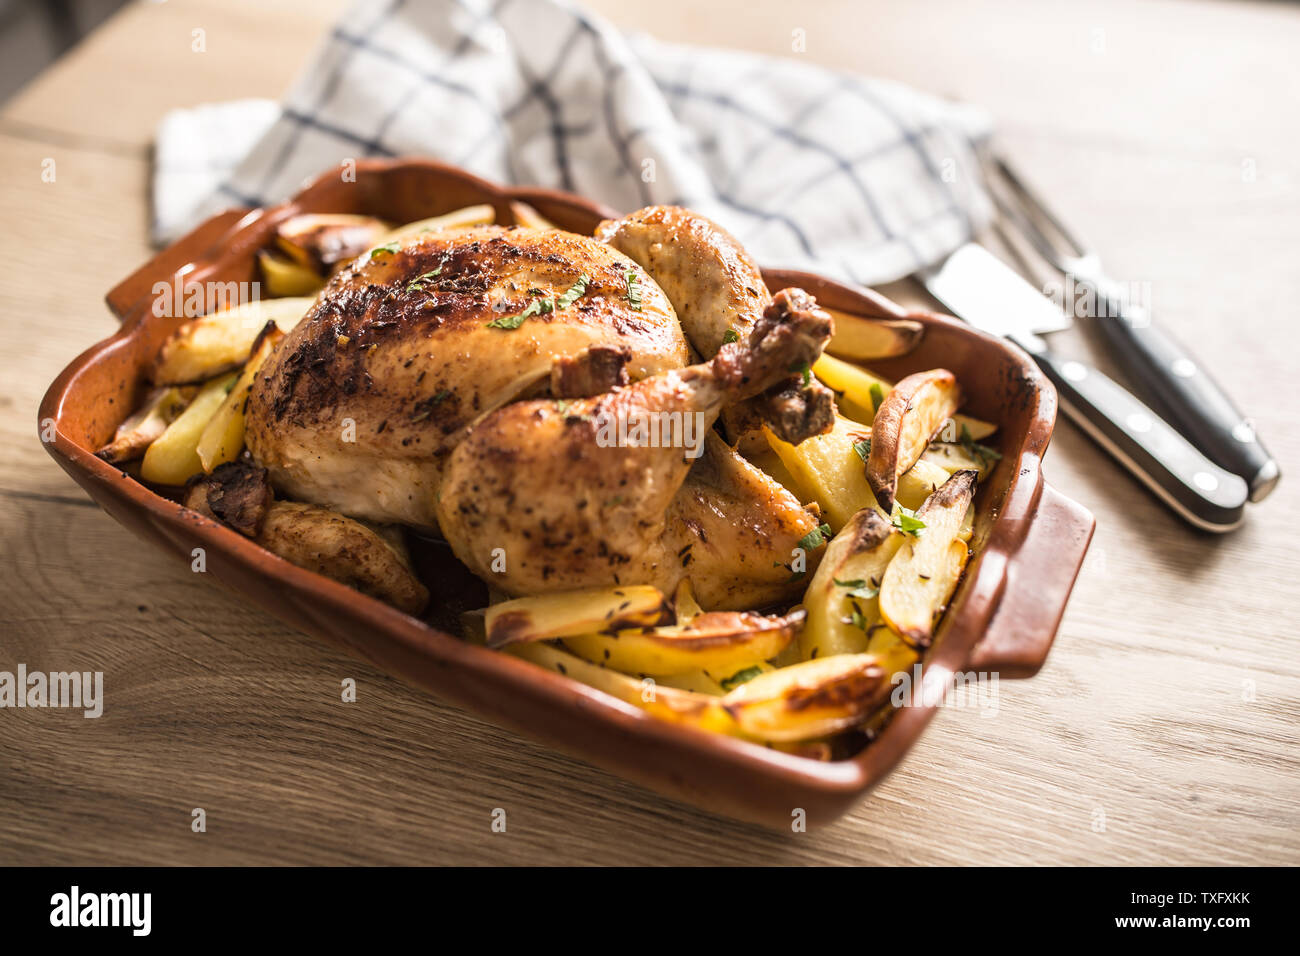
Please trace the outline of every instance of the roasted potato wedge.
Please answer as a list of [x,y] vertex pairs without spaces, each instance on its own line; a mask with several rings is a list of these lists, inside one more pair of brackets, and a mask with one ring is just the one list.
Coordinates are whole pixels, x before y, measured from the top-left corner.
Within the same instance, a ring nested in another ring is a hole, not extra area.
[[513,599],[492,606],[486,611],[485,623],[488,647],[498,648],[518,642],[545,640],[621,630],[636,627],[653,627],[672,622],[672,608],[660,591],[650,586],[633,586],[589,589]]
[[173,387],[161,387],[153,390],[146,398],[140,409],[120,425],[116,431],[113,440],[95,452],[98,457],[112,463],[119,463],[135,459],[143,455],[149,445],[161,436],[187,405],[192,390]]
[[189,320],[164,342],[152,370],[152,380],[158,385],[174,385],[198,382],[237,368],[246,361],[255,342],[268,321],[273,321],[282,332],[288,332],[299,322],[314,303],[314,298],[293,297],[256,301]]
[[510,207],[516,223],[521,226],[539,229],[553,229],[557,227],[543,216],[531,205],[517,201],[511,201]]
[[830,308],[823,307],[834,319],[834,333],[826,349],[833,354],[847,359],[866,360],[898,356],[908,353],[917,346],[924,334],[924,326],[919,322],[907,319],[893,319],[871,318]]
[[673,603],[676,623],[680,625],[688,623],[694,618],[704,613],[695,596],[693,586],[688,578],[684,578],[679,584],[675,591]]
[[896,494],[896,502],[911,510],[916,510],[949,479],[951,473],[933,462],[927,460],[923,457],[899,478]]
[[932,442],[923,454],[921,460],[937,466],[949,474],[964,470],[972,470],[977,472],[980,481],[984,480],[992,471],[1000,457],[995,451],[990,454],[973,453],[961,444],[949,442]]
[[261,527],[254,540],[264,548],[295,565],[318,573],[384,601],[409,614],[419,613],[428,602],[428,591],[414,574],[404,547],[396,546],[393,539],[360,522],[323,507],[295,502],[274,502],[267,509]]
[[875,507],[876,501],[864,473],[864,455],[871,432],[871,428],[837,415],[830,432],[809,438],[795,446],[781,440],[764,426],[764,434],[794,483],[793,489],[802,502],[816,501],[832,531],[838,532],[854,514],[865,507]]
[[392,227],[387,223],[372,216],[347,214],[301,214],[282,222],[277,228],[275,240],[277,246],[290,260],[320,276],[326,276],[337,264],[350,260],[374,246]]
[[[855,364],[823,354],[811,369],[818,379],[836,392],[837,405],[846,417],[862,422],[872,422],[877,408],[894,387],[889,381]],[[993,434],[997,430],[994,424],[962,414],[955,414],[950,427],[946,425],[941,431],[945,436],[951,430],[951,439],[956,440],[963,434],[962,428],[976,441]]]
[[193,476],[204,470],[197,451],[197,445],[209,421],[221,406],[238,376],[231,374],[213,380],[205,385],[185,409],[146,450],[141,466],[141,475],[145,480],[161,484],[183,485]]
[[788,666],[758,676],[730,692],[720,700],[743,734],[760,739],[783,742],[820,738],[861,723],[890,696],[889,676],[876,658],[866,654],[841,654]]
[[849,653],[861,653],[867,650],[871,628],[879,622],[878,593],[887,567],[903,542],[903,535],[873,509],[867,508],[856,513],[830,543],[804,597],[808,618],[800,636],[801,658],[807,660]]
[[326,281],[324,277],[315,271],[277,252],[264,250],[258,254],[258,260],[266,290],[271,298],[313,296],[320,291]]
[[591,663],[573,654],[542,642],[527,642],[509,645],[505,651],[540,666],[576,680],[671,722],[686,724],[708,732],[738,735],[739,729],[719,697],[676,688],[648,679],[639,679]]
[[879,608],[882,618],[888,626],[917,647],[928,647],[932,638],[934,622],[950,597],[965,564],[968,548],[960,536],[976,488],[977,474],[972,471],[960,471],[955,474],[918,509],[915,515],[925,526],[906,539],[886,569],[879,593]]
[[233,461],[243,449],[245,432],[245,411],[249,395],[262,365],[285,336],[273,322],[268,322],[253,348],[248,361],[225,400],[209,421],[197,444],[196,450],[204,471],[210,473],[219,465]]
[[962,401],[961,391],[954,375],[946,369],[935,369],[907,376],[884,398],[876,412],[871,431],[871,447],[866,466],[866,477],[878,503],[885,510],[892,510],[899,477],[918,461],[933,438],[956,412]]
[[481,204],[462,208],[442,215],[412,222],[400,226],[384,234],[374,242],[374,246],[380,246],[397,241],[401,241],[425,232],[434,232],[450,229],[492,224],[495,220],[495,208],[489,204]]
[[788,645],[803,624],[806,614],[801,609],[784,616],[772,617],[750,612],[709,612],[698,615],[687,623],[565,638],[564,643],[567,648],[585,659],[632,675],[667,676],[697,671],[706,671],[726,678],[775,657]]
[[891,678],[894,674],[908,670],[921,659],[921,650],[886,625],[881,623],[872,627],[867,646],[866,653],[875,656]]

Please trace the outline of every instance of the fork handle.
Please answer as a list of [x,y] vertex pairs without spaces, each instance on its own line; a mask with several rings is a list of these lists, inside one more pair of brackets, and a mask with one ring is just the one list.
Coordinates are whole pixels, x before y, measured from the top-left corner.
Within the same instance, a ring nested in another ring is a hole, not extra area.
[[1248,493],[1245,481],[1216,465],[1130,392],[1094,368],[1078,361],[1058,359],[1041,348],[1028,350],[1057,389],[1063,410],[1088,434],[1183,519],[1202,530],[1223,533],[1241,524]]
[[1099,306],[1097,326],[1111,344],[1111,353],[1133,379],[1147,387],[1163,416],[1215,462],[1246,481],[1251,501],[1259,502],[1271,492],[1280,478],[1279,466],[1258,440],[1254,429],[1219,386],[1181,344],[1149,320],[1144,308],[1129,304],[1100,284],[1092,286]]

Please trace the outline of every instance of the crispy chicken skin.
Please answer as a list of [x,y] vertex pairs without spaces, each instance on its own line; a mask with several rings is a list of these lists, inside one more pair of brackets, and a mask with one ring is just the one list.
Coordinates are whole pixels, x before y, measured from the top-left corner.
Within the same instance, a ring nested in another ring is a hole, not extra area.
[[[460,560],[507,593],[519,595],[623,583],[652,584],[668,591],[687,573],[715,607],[744,607],[789,595],[790,570],[774,575],[774,566],[789,563],[794,545],[817,524],[783,488],[760,479],[717,451],[686,490],[682,488],[693,468],[682,447],[610,442],[618,423],[665,421],[667,415],[690,416],[703,437],[726,405],[753,397],[787,376],[790,366],[813,362],[830,336],[831,318],[802,290],[784,290],[776,296],[745,341],[724,345],[713,359],[703,364],[665,372],[599,396],[565,402],[546,400],[519,401],[501,408],[476,425],[449,458],[438,507],[439,526]],[[728,470],[744,479],[718,494],[718,480]],[[747,521],[731,510],[754,511]],[[724,533],[719,519],[732,525]]]
[[651,275],[673,305],[688,339],[702,357],[712,358],[722,346],[730,329],[742,340],[747,337],[772,299],[758,266],[731,234],[705,217],[675,206],[646,207],[621,219],[603,221],[596,230],[595,237],[633,259]]
[[[711,358],[730,336],[744,340],[772,299],[760,270],[750,255],[730,233],[710,220],[682,207],[653,205],[620,219],[602,221],[595,236],[633,259],[655,279],[672,303],[688,339],[701,356]],[[742,422],[764,420],[783,440],[794,443],[831,429],[835,412],[833,394],[824,385],[794,377],[773,386],[770,394],[752,400],[747,409],[736,408],[725,418],[729,432],[737,432]]]
[[[281,494],[372,520],[431,527],[444,459],[476,420],[522,395],[546,393],[554,363],[600,346],[627,353],[626,372],[631,381],[688,363],[689,350],[669,301],[653,282],[637,281],[638,308],[629,300],[627,272],[641,270],[623,255],[594,240],[554,230],[482,228],[431,234],[353,264],[330,280],[311,311],[268,360],[248,405],[247,444]],[[493,328],[487,323],[518,314],[539,298],[561,296],[586,276],[585,293],[565,309],[530,316],[515,329]]]
[[[801,289],[769,294],[757,269],[735,240],[710,222],[680,210],[647,210],[600,230],[613,244],[551,229],[484,227],[425,234],[362,257],[332,277],[313,307],[264,364],[247,403],[247,446],[280,495],[361,520],[437,529],[469,568],[504,593],[523,595],[621,583],[654,584],[668,593],[687,575],[706,609],[746,609],[796,596],[801,578],[789,568],[796,546],[818,523],[788,491],[739,456],[710,429],[723,411],[744,404],[799,431],[819,427],[814,394],[791,372],[814,363],[831,333],[831,318]],[[694,429],[696,458],[679,445],[609,439],[601,424],[674,415]],[[693,366],[690,341],[707,360]],[[663,245],[663,229],[681,240]]]

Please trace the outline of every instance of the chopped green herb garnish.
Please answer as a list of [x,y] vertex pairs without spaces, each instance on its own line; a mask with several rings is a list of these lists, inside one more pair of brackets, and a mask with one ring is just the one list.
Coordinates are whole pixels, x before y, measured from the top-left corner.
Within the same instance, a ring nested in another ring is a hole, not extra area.
[[428,271],[414,278],[407,284],[406,289],[408,293],[416,290],[429,282],[434,278],[441,274],[443,267],[441,263],[436,269]]
[[448,389],[442,389],[431,397],[430,402],[435,405],[439,404],[451,395],[451,391]]
[[[590,278],[584,273],[566,292],[556,299],[546,297],[533,299],[520,313],[495,319],[487,323],[487,327],[511,330],[518,329],[527,318],[536,315],[548,314],[568,307],[585,293]],[[529,289],[530,293],[539,294],[541,290]]]
[[568,400],[556,400],[556,407],[558,412],[562,415],[566,413],[570,403]]
[[962,447],[972,459],[978,458],[986,464],[991,461],[999,460],[1003,457],[1001,453],[992,448],[978,443],[974,441],[967,425],[963,422],[960,440]]
[[878,411],[884,399],[883,388],[879,382],[874,382],[870,387],[869,391],[873,406],[873,412]]
[[588,275],[584,273],[579,278],[571,287],[556,300],[555,307],[556,311],[566,308],[572,304],[585,294],[588,284],[590,280]]
[[803,385],[807,386],[811,383],[812,377],[811,371],[807,362],[791,365],[788,370],[793,373],[800,373]]
[[832,578],[835,585],[848,589],[847,597],[869,600],[878,596],[880,588],[869,586],[867,581],[860,579],[855,579],[847,581],[842,581]]
[[627,289],[627,297],[630,307],[635,311],[641,311],[641,295],[639,283],[639,275],[634,271],[630,269],[625,274],[625,278]]
[[762,669],[757,666],[751,666],[719,682],[724,691],[730,691],[735,687],[748,682],[763,673]]
[[550,313],[554,310],[554,302],[548,298],[533,299],[519,314],[497,318],[487,323],[488,327],[512,330],[519,328],[527,318],[531,316]]
[[864,462],[869,459],[871,448],[871,439],[867,438],[856,442],[852,446],[854,450]]
[[916,517],[915,513],[898,503],[895,511],[891,516],[891,523],[899,530],[914,537],[919,537],[927,526],[924,521]]
[[798,546],[806,550],[813,550],[819,547],[832,537],[832,533],[828,524],[821,524],[798,541]]
[[866,618],[862,613],[860,609],[854,606],[851,615],[851,622],[854,627],[864,631],[868,631],[869,624]]
[[399,249],[400,245],[399,241],[394,240],[371,249],[366,261],[381,253],[386,253],[390,254],[394,253]]
[[727,344],[734,343],[739,341],[739,335],[734,329],[728,328],[724,334],[723,344]]

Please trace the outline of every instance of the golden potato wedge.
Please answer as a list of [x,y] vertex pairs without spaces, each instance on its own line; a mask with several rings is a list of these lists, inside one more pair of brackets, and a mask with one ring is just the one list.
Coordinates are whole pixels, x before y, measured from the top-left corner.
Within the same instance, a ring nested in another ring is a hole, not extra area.
[[892,511],[899,477],[919,460],[929,443],[956,411],[963,399],[954,375],[946,369],[934,369],[907,376],[896,385],[880,404],[873,421],[870,452],[866,465],[866,477],[879,505],[887,511]]
[[932,442],[923,454],[921,460],[937,466],[949,474],[964,470],[975,470],[981,482],[992,472],[1001,456],[997,452],[982,445],[977,447],[985,450],[987,454],[973,453],[968,447],[958,443],[946,442]]
[[701,670],[674,675],[668,675],[655,678],[661,684],[678,689],[719,697],[727,692],[713,676]]
[[674,607],[676,624],[686,624],[694,618],[704,613],[695,596],[693,588],[689,578],[685,578],[679,583],[674,596]]
[[633,586],[589,589],[513,599],[491,606],[486,613],[485,622],[488,647],[498,648],[514,643],[577,636],[636,627],[654,627],[672,621],[672,607],[654,586]]
[[887,567],[902,543],[904,536],[873,509],[867,508],[856,513],[831,542],[805,594],[803,603],[809,615],[800,636],[801,659],[808,660],[839,654],[860,653],[867,650],[871,628],[879,622],[878,593]]
[[923,457],[899,478],[896,494],[896,502],[911,510],[916,510],[949,479],[951,473]]
[[873,318],[824,307],[834,320],[834,333],[827,347],[832,354],[853,360],[866,360],[904,355],[914,349],[924,335],[924,326],[915,320]]
[[[818,379],[836,392],[837,404],[844,415],[857,421],[872,422],[877,408],[894,387],[889,381],[858,365],[823,354],[811,368]],[[965,430],[975,441],[987,437],[997,431],[994,424],[962,414],[952,416],[952,437],[955,441]],[[946,423],[941,433],[945,434],[950,430]]]
[[846,417],[860,422],[873,422],[877,407],[893,388],[888,381],[857,365],[823,353],[812,366],[813,375],[836,393],[837,406]]
[[380,236],[374,243],[374,248],[396,241],[401,241],[425,232],[433,232],[495,223],[495,208],[489,204],[481,204],[462,208],[442,215],[412,222],[400,226]]
[[795,664],[760,675],[731,691],[720,701],[744,734],[764,740],[787,742],[820,738],[861,723],[890,696],[888,675],[875,657],[867,654],[842,654]]
[[255,342],[268,321],[273,321],[282,332],[288,332],[299,322],[314,303],[314,299],[305,296],[256,301],[199,317],[186,322],[164,342],[155,361],[151,377],[157,385],[174,385],[198,382],[237,368],[246,361]]
[[830,432],[806,439],[797,446],[784,442],[764,426],[764,433],[770,446],[787,470],[794,485],[793,489],[802,502],[816,501],[832,531],[837,532],[863,507],[875,507],[876,501],[864,473],[864,463],[871,433],[870,428],[837,415]]
[[887,625],[917,647],[926,648],[932,639],[934,623],[950,596],[964,567],[969,548],[959,537],[976,488],[977,474],[972,471],[960,471],[955,474],[916,511],[915,518],[924,525],[907,538],[887,568],[880,588],[879,603],[880,614]]
[[264,286],[269,296],[274,298],[315,296],[325,284],[325,278],[312,269],[301,264],[277,252],[265,250],[257,254]]
[[148,446],[164,433],[168,425],[177,418],[192,396],[192,390],[173,387],[163,387],[152,390],[139,409],[118,427],[112,440],[96,452],[97,457],[112,463],[119,463],[135,459],[143,455]]
[[806,612],[797,610],[785,616],[772,617],[750,612],[706,612],[683,624],[620,630],[610,633],[593,633],[563,639],[567,648],[585,659],[632,675],[665,676],[701,670],[729,677],[777,656],[788,645],[803,624]]
[[342,214],[301,214],[282,222],[277,228],[275,239],[276,245],[290,260],[320,276],[326,276],[337,264],[350,260],[374,246],[392,227],[384,221],[368,215]]
[[197,450],[197,445],[209,421],[221,406],[237,378],[233,373],[213,380],[205,385],[185,409],[146,450],[141,466],[141,477],[150,482],[172,485],[183,485],[191,477],[204,471]]
[[428,591],[412,571],[409,558],[399,541],[355,520],[323,507],[295,502],[273,502],[266,511],[261,527],[254,540],[264,548],[295,565],[318,573],[384,601],[409,614],[419,613],[428,602]]
[[558,228],[543,216],[531,205],[517,201],[511,201],[510,207],[516,223],[521,226],[538,229],[553,229]]
[[866,652],[878,658],[881,665],[892,678],[894,674],[910,670],[921,658],[921,650],[886,625],[882,623],[873,626],[868,642]]
[[196,448],[203,470],[210,473],[220,464],[233,461],[243,450],[245,430],[245,411],[249,395],[262,365],[285,336],[273,322],[268,322],[252,350],[249,359],[222,405],[211,418],[199,440]]
[[639,679],[591,663],[573,654],[542,642],[526,642],[508,645],[506,652],[583,683],[671,722],[686,724],[708,732],[738,735],[740,729],[722,704],[722,698],[672,687],[649,678]]

